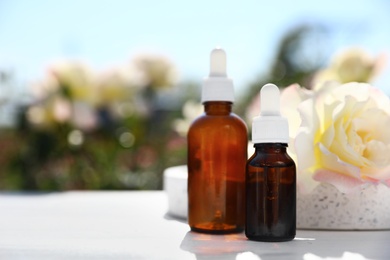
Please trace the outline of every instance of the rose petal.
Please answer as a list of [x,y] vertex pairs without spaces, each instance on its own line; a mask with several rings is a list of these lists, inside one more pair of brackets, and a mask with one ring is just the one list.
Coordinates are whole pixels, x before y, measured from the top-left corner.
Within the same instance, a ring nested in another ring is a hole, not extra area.
[[389,158],[390,150],[390,145],[387,145],[382,142],[376,140],[372,140],[367,143],[366,148],[364,151],[364,157],[371,161],[378,167],[383,167],[390,164],[390,156]]
[[304,194],[308,194],[316,188],[320,182],[316,181],[313,177],[313,172],[312,172],[309,170],[304,170],[299,172],[297,180],[297,189],[299,193]]
[[352,192],[358,187],[364,183],[363,181],[355,178],[325,169],[320,169],[315,172],[315,173],[313,177],[315,181],[328,183],[333,185],[340,191],[344,193],[350,193]]
[[390,136],[388,130],[390,127],[390,116],[383,111],[376,108],[366,109],[359,117],[357,117],[353,122],[360,136],[364,137],[364,141],[367,142],[373,139],[380,140],[388,145],[390,142]]
[[[300,114],[302,122],[297,132],[295,140],[291,145],[297,157],[298,181],[300,191],[309,191],[315,188],[320,181],[331,183],[341,190],[347,192],[364,183],[377,183],[382,182],[390,185],[390,135],[388,131],[390,127],[390,99],[379,91],[367,84],[353,83],[341,85],[333,82],[325,82],[316,90],[311,92],[311,96],[303,101],[299,95],[299,86],[290,87],[284,97],[289,105],[293,104],[293,107],[284,108],[287,114],[296,117],[295,107]],[[294,96],[295,100],[287,100]],[[302,100],[301,103],[297,105],[298,100]],[[295,93],[287,95],[291,91]],[[294,119],[295,124],[299,121]]]
[[319,164],[316,169],[324,168],[330,170],[330,171],[339,173],[341,175],[346,175],[353,178],[360,179],[361,179],[361,175],[360,168],[351,164],[348,163],[342,160],[335,154],[330,151],[324,146],[320,143],[318,145],[317,143],[317,148],[316,159]]
[[282,103],[281,110],[281,114],[289,120],[289,134],[291,138],[295,138],[298,129],[301,123],[300,113],[296,110],[301,102],[311,97],[312,95],[312,91],[302,88],[298,84],[294,84],[284,89],[281,93],[280,100],[281,105]]
[[298,175],[297,173],[298,188],[300,192],[304,193],[308,193],[314,189],[318,184],[313,178],[312,173],[313,162],[315,162],[315,157],[313,143],[313,132],[308,128],[300,128],[294,142],[295,150],[297,157],[297,169]]
[[364,168],[362,169],[362,173],[363,177],[369,177],[378,180],[387,182],[390,181],[390,165],[385,166],[387,167],[380,168],[374,167]]
[[327,147],[330,146],[334,139],[335,133],[335,131],[333,123],[332,111],[339,105],[338,103],[334,103],[334,104],[324,106],[324,112],[322,128],[323,129],[325,129],[320,132],[324,132],[320,140],[317,140],[322,143]]
[[364,162],[362,157],[358,152],[354,150],[352,146],[349,144],[347,135],[346,134],[346,130],[340,119],[335,124],[335,136],[333,141],[329,149],[332,153],[337,154],[340,159],[348,163],[356,166],[360,166],[360,167],[364,165]]

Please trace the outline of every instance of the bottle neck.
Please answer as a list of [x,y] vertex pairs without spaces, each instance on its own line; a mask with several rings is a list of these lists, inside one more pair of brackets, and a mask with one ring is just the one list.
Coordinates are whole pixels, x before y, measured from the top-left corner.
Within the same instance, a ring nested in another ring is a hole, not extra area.
[[286,143],[258,143],[254,145],[255,149],[256,152],[267,153],[286,153],[287,151],[288,144]]
[[220,101],[209,101],[204,103],[204,109],[206,114],[209,115],[229,115],[232,111],[232,107],[233,103],[232,102]]

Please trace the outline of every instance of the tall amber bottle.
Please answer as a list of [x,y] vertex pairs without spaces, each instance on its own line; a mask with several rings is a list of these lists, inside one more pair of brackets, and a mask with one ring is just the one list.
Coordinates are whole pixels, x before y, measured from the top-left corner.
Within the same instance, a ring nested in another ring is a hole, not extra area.
[[202,92],[202,102],[204,106],[204,113],[191,124],[188,134],[188,221],[192,231],[217,234],[240,232],[244,229],[245,215],[245,170],[247,158],[247,129],[245,123],[231,111],[234,99],[233,83],[226,75],[226,53],[221,49],[214,49],[211,53],[210,76],[204,80]]
[[260,117],[254,118],[252,128],[252,139],[255,144],[255,152],[248,161],[246,169],[246,224],[245,233],[248,238],[252,240],[270,242],[291,240],[295,237],[296,229],[296,167],[294,162],[287,153],[287,145],[289,137],[288,132],[288,121],[280,116],[279,107],[279,90],[274,84],[266,84],[261,91],[261,112]]

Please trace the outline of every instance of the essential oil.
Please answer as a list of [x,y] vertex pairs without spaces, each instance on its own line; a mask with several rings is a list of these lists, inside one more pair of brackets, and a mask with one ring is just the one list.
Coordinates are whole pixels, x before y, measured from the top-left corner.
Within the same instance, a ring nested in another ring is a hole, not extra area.
[[253,240],[269,242],[286,241],[294,239],[296,232],[296,167],[294,162],[287,153],[287,149],[289,137],[288,132],[288,121],[280,116],[279,107],[279,90],[274,84],[266,84],[261,91],[261,113],[259,117],[254,118],[252,129],[252,140],[255,144],[255,152],[247,162],[246,171],[246,222],[245,233],[248,238]]
[[191,124],[188,134],[188,222],[192,231],[216,234],[223,234],[243,231],[245,222],[245,172],[247,157],[247,128],[244,122],[232,112],[234,97],[232,81],[226,77],[226,53],[221,49],[214,49],[211,54],[210,76],[204,82],[202,93],[202,102],[204,106],[204,113]]

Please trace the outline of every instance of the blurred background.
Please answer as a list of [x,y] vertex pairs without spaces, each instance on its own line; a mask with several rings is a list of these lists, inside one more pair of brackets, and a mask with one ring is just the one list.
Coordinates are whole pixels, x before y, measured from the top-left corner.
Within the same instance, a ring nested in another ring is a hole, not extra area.
[[326,80],[369,82],[390,95],[390,69],[388,61],[390,50],[390,2],[386,0],[268,1],[259,0],[225,1],[196,1],[70,0],[0,0],[0,190],[67,190],[162,189],[162,172],[167,167],[186,163],[186,132],[193,119],[201,114],[200,89],[202,78],[208,75],[210,50],[216,46],[224,47],[228,56],[228,75],[234,79],[236,94],[235,112],[250,124],[251,117],[258,112],[256,96],[262,85],[270,81],[283,88],[295,82],[307,88]]

